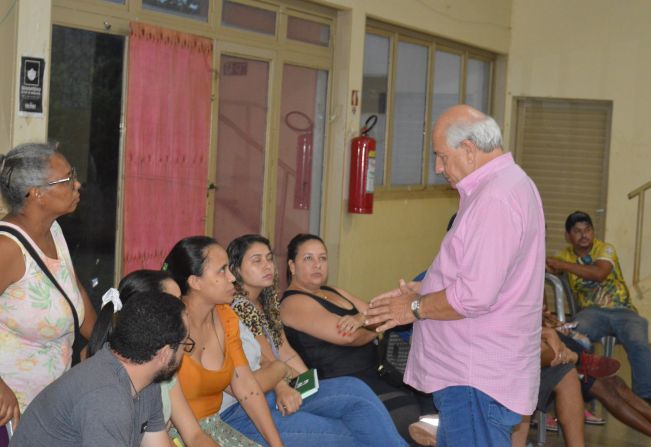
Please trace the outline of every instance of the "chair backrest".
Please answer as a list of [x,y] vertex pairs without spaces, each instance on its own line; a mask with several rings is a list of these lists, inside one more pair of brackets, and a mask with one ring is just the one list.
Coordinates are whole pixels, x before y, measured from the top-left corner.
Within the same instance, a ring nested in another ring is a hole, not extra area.
[[578,306],[571,286],[570,285],[568,275],[567,273],[562,273],[560,276],[561,281],[567,300],[569,308],[570,315],[572,319],[573,319],[578,311]]
[[[562,281],[558,276],[548,272],[545,272],[545,281],[553,287],[554,296],[555,310],[559,320],[562,322],[566,321],[565,307],[564,303],[567,295],[565,288]],[[571,302],[570,307],[571,309]]]
[[410,348],[410,342],[403,339],[397,330],[392,330],[386,332],[379,344],[378,355],[379,353],[379,361],[378,372],[385,380],[397,386],[403,386],[403,378],[406,367],[407,360]]

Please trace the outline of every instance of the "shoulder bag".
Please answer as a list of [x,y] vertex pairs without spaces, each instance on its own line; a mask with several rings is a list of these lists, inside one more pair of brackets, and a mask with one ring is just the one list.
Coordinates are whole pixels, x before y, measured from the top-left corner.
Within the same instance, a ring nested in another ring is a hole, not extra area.
[[44,273],[63,296],[66,300],[71,310],[74,322],[74,338],[72,360],[72,367],[80,362],[81,342],[79,318],[76,310],[72,302],[64,290],[54,277],[30,242],[17,230],[9,226],[0,224],[0,232],[5,232],[10,234],[18,239]]

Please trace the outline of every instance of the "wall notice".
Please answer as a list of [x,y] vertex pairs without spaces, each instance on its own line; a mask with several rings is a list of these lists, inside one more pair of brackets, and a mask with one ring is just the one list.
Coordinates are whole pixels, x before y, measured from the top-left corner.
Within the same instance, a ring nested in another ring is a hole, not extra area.
[[22,56],[21,61],[19,96],[19,115],[26,116],[43,117],[43,89],[45,62],[44,58],[38,58]]

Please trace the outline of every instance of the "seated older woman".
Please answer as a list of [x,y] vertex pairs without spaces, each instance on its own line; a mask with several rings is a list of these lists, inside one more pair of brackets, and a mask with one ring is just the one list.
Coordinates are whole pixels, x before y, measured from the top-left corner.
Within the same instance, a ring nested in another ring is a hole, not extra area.
[[89,337],[95,321],[95,313],[84,289],[78,281],[62,231],[56,219],[75,210],[80,200],[79,187],[74,168],[53,146],[45,144],[27,144],[16,147],[0,159],[0,191],[11,212],[0,222],[7,230],[0,230],[0,337],[2,344],[0,359],[0,427],[12,419],[16,424],[21,413],[40,391],[64,373],[71,365],[73,340],[75,336],[72,310],[66,298],[46,276],[19,239],[7,231],[16,231],[32,246],[65,292],[77,313],[82,335]]
[[379,377],[377,370],[377,346],[374,341],[378,334],[375,330],[365,328],[363,314],[368,304],[343,290],[327,286],[328,264],[327,250],[322,240],[317,236],[309,234],[299,234],[290,241],[288,248],[288,290],[284,292],[281,302],[280,313],[287,339],[308,367],[316,369],[321,379],[345,376],[354,376],[364,381],[380,398],[387,408],[400,434],[406,439],[410,439],[408,431],[409,424],[418,420],[420,409],[416,398],[408,387],[396,386]]

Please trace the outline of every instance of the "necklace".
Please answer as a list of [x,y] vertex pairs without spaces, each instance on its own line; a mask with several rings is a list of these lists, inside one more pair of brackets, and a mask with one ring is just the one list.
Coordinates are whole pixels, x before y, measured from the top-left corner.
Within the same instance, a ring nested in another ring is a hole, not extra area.
[[139,400],[139,392],[137,391],[135,386],[130,376],[127,371],[127,377],[133,390],[134,394],[132,397],[135,400]]
[[[216,326],[214,316],[214,308],[211,312],[211,317],[213,332],[214,332],[218,342],[218,344],[222,353],[222,356],[224,353],[224,349],[222,345],[221,340],[216,329]],[[203,349],[205,350],[205,345]]]
[[[308,293],[308,294],[316,296],[330,302],[331,300],[329,297],[322,292],[320,293],[313,292],[305,288],[298,286],[293,286],[299,291],[300,291]],[[321,288],[317,290],[321,291]]]
[[[324,300],[333,306],[346,310],[355,309],[355,305],[346,298],[339,294],[334,290],[330,293],[333,293],[333,297],[328,297],[324,292],[323,294],[323,289],[319,289],[320,293],[318,294],[299,286],[294,286],[293,288],[299,291],[305,292],[309,294],[320,298]],[[350,308],[347,306],[351,306]]]
[[[224,354],[224,349],[220,338],[216,329],[216,326],[214,314],[214,310],[215,309],[211,310],[211,323],[213,331],[217,339],[219,348],[222,353],[223,356]],[[202,351],[205,351],[206,348],[205,343],[201,348]]]

